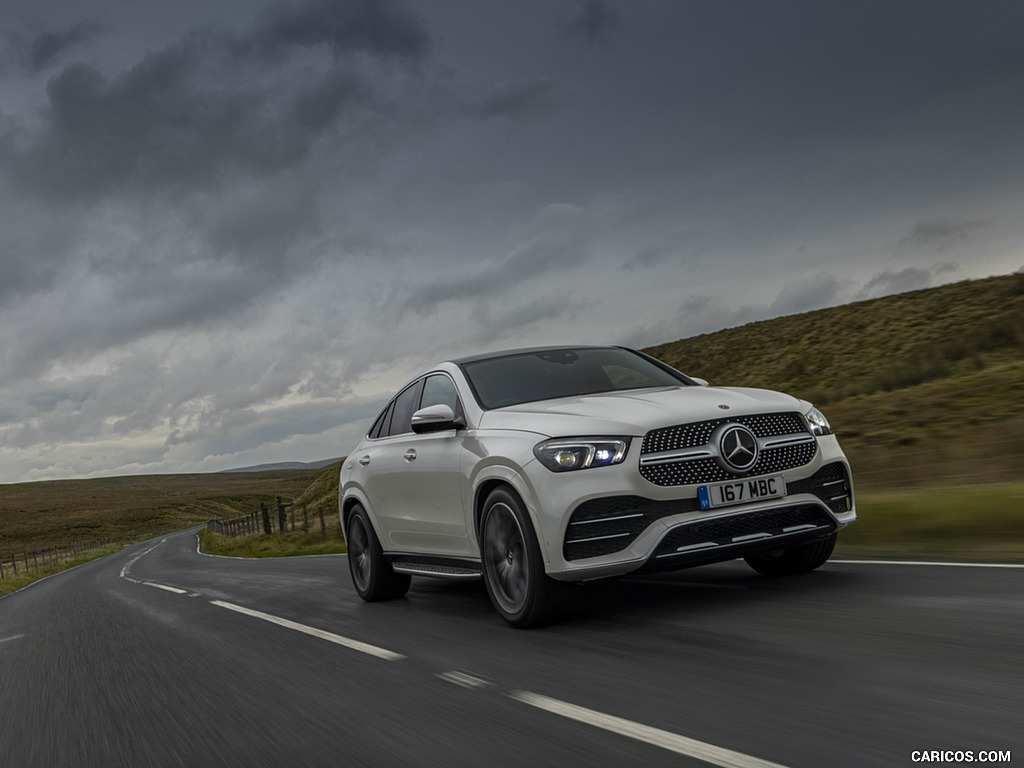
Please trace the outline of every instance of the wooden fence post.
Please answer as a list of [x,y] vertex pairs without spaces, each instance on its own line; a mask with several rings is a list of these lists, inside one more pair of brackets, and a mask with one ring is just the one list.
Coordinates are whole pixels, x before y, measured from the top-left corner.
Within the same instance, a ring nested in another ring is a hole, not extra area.
[[303,516],[304,530],[304,534],[308,536],[309,530],[308,511],[308,507],[305,502],[303,505]]
[[272,533],[269,511],[264,502],[260,502],[260,510],[262,517],[264,532],[267,536]]
[[279,532],[285,532],[287,529],[286,511],[282,501],[281,497],[277,497],[278,519],[278,528]]

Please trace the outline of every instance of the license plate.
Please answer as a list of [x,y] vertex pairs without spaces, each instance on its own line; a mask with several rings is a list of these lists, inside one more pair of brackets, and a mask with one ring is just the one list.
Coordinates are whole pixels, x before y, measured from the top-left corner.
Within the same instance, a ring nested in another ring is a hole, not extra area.
[[786,493],[786,485],[782,475],[752,478],[730,482],[698,486],[698,493],[701,509],[706,509],[764,499],[783,497]]

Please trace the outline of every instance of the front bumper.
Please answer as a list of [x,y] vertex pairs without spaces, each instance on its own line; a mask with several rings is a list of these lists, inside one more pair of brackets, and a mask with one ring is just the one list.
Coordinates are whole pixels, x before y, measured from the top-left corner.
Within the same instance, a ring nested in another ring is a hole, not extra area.
[[536,481],[527,496],[539,502],[532,507],[546,550],[546,571],[554,579],[576,581],[609,577],[637,571],[670,570],[736,558],[765,549],[794,546],[829,536],[857,519],[850,468],[833,435],[818,439],[816,455],[808,464],[784,473],[787,489],[785,497],[701,511],[697,497],[697,485],[668,487],[657,486],[639,475],[634,455],[629,456],[621,466],[570,473],[531,472],[523,479]]

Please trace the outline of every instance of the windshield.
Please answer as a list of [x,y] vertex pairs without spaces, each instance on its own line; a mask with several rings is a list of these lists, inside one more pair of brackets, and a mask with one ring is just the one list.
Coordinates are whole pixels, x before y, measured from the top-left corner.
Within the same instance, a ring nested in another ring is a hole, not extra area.
[[485,409],[489,409],[535,401],[633,389],[686,385],[690,383],[682,374],[668,370],[630,350],[617,348],[583,348],[537,351],[469,362],[462,365],[480,403]]

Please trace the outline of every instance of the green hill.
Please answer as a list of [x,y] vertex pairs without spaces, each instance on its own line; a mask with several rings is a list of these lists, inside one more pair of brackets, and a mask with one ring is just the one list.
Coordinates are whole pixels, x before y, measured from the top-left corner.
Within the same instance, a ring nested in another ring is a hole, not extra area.
[[928,381],[957,378],[1003,363],[1024,361],[1024,273],[958,283],[764,321],[660,345],[644,350],[685,372],[719,383],[780,389],[824,404],[860,395],[897,390]]

